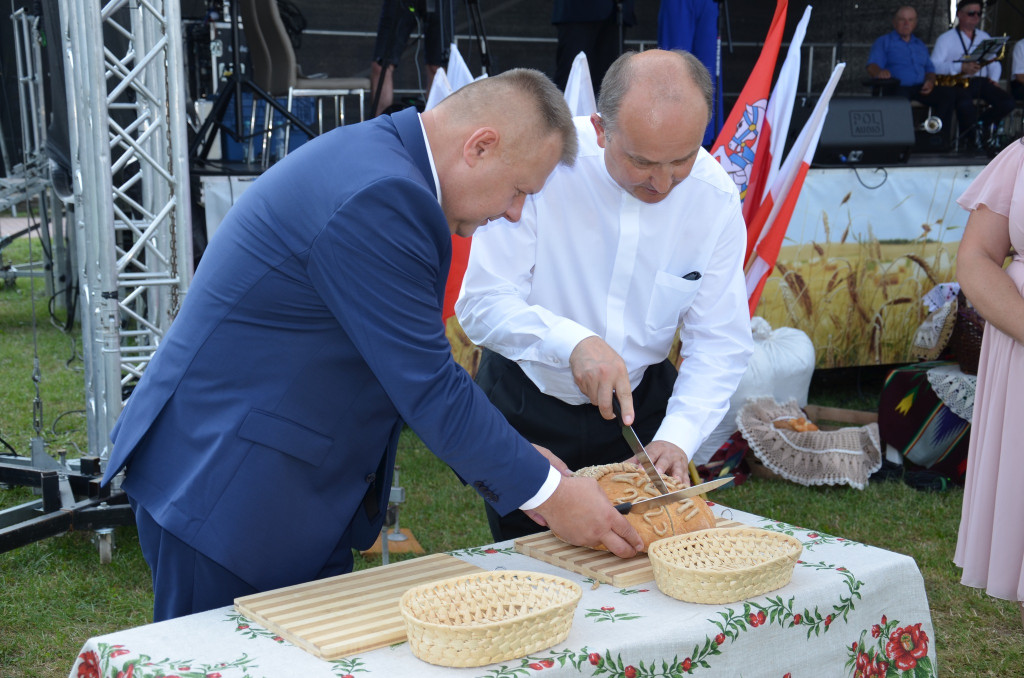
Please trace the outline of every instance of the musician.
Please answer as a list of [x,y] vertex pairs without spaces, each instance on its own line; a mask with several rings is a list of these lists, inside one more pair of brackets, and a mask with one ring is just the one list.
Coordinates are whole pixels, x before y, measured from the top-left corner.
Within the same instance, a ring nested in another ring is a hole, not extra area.
[[[901,95],[930,107],[934,115],[942,121],[942,133],[931,137],[934,146],[943,150],[948,143],[956,98],[966,98],[968,105],[974,107],[967,94],[960,89],[935,87],[936,77],[935,68],[930,60],[927,46],[914,33],[918,20],[916,9],[911,6],[900,6],[893,15],[893,30],[877,39],[872,45],[866,68],[869,76],[878,80],[894,79],[900,83],[894,89]],[[969,128],[961,127],[961,132]]]
[[959,99],[957,107],[957,115],[963,129],[979,122],[979,114],[972,101],[982,99],[989,107],[980,115],[981,139],[968,139],[969,142],[984,144],[997,124],[1014,108],[1013,96],[997,84],[1001,74],[1001,64],[997,61],[986,63],[958,61],[972,52],[982,41],[991,37],[988,33],[978,28],[981,18],[982,4],[976,0],[961,0],[957,5],[957,25],[938,37],[932,51],[931,58],[938,76],[956,76],[948,79],[954,82],[944,84],[939,77],[940,85],[965,87],[971,97]]
[[1009,82],[1011,92],[1016,100],[1024,100],[1024,38],[1017,41],[1012,54],[1012,64],[1011,77]]

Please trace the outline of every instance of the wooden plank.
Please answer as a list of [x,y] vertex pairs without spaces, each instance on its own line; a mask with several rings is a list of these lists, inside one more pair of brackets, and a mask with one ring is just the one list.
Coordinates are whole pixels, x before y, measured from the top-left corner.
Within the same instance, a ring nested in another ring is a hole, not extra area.
[[812,422],[825,421],[830,421],[859,426],[863,426],[872,423],[877,422],[878,418],[877,412],[862,411],[849,409],[809,405],[803,409]]
[[[642,553],[630,559],[623,559],[611,553],[568,544],[554,536],[550,530],[514,540],[515,547],[518,552],[542,561],[588,577],[597,581],[625,588],[654,580],[653,570],[647,554]],[[718,517],[716,521],[716,528],[741,527],[742,523]]]
[[447,578],[482,572],[481,568],[446,554],[436,554],[243,597],[235,599],[235,607],[238,612],[314,655],[329,661],[355,653],[372,650],[406,640],[406,628],[399,609],[400,596],[411,587]]

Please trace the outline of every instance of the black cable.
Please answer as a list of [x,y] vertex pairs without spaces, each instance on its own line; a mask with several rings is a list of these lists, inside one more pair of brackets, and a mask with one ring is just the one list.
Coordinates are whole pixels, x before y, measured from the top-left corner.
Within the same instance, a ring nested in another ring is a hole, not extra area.
[[884,175],[881,182],[874,186],[867,185],[861,178],[857,166],[851,166],[858,181],[861,185],[870,190],[876,190],[886,183],[888,178],[887,171],[884,167],[878,167],[874,168],[874,172],[882,172]]
[[6,440],[0,437],[0,443],[9,450],[15,456],[23,456],[18,453],[16,449],[9,444]]

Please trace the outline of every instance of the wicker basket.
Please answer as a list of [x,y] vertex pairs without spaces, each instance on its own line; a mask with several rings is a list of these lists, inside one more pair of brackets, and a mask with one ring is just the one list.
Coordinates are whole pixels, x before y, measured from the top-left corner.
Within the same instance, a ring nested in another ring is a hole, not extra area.
[[791,536],[755,528],[744,527],[701,530],[660,540],[651,545],[649,555],[658,587],[665,594],[687,602],[714,604],[730,603],[758,596],[786,585],[790,581],[795,564],[802,550],[800,541]]
[[967,301],[962,291],[958,295],[957,315],[953,331],[950,337],[949,346],[962,372],[969,375],[977,375],[982,339],[985,325],[985,321]]
[[401,598],[400,607],[413,654],[424,661],[448,667],[473,667],[519,658],[559,643],[566,638],[570,630],[575,609],[582,596],[581,587],[565,579],[533,572],[509,570],[481,573],[442,580],[409,589]]

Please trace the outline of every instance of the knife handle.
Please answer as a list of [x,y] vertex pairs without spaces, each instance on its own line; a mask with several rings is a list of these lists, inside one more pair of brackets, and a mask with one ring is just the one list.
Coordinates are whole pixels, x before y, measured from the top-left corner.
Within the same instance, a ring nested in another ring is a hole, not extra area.
[[613,390],[612,402],[613,412],[615,416],[617,421],[620,425],[624,425],[624,422],[622,420],[621,408],[618,400],[617,393]]
[[619,513],[624,515],[628,514],[632,506],[632,502],[625,502],[615,505],[614,507]]

